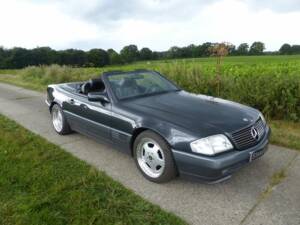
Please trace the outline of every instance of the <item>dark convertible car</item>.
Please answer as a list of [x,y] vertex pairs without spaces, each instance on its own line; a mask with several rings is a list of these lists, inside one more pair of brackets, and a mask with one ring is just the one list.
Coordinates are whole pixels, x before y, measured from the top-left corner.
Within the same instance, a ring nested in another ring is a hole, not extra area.
[[98,78],[83,82],[49,85],[47,89],[47,103],[51,113],[53,125],[56,132],[62,135],[75,131],[79,132],[99,140],[106,140],[123,151],[133,156],[137,166],[145,177],[154,182],[165,182],[179,175],[187,175],[211,182],[221,181],[230,177],[232,173],[244,165],[260,157],[267,151],[270,129],[263,116],[258,110],[233,102],[208,96],[192,94],[182,90],[158,72],[146,70],[138,70],[127,72],[118,71],[104,73]]

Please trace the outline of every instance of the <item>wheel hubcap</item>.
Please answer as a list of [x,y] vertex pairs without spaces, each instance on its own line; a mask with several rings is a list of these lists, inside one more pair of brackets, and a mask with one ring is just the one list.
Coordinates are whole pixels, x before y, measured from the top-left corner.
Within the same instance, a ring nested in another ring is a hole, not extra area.
[[163,173],[165,166],[165,159],[164,154],[160,146],[153,140],[149,138],[145,138],[140,142],[137,148],[137,160],[140,167],[147,175],[153,178],[157,178],[158,177]]
[[54,106],[52,110],[52,119],[53,125],[56,131],[59,132],[62,130],[62,125],[63,123],[61,111],[58,109],[59,108]]

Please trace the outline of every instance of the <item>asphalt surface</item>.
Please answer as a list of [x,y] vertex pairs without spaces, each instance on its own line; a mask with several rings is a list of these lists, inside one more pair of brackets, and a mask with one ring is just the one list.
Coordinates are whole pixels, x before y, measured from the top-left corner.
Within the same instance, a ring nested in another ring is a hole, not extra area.
[[[265,224],[300,225],[300,154],[295,151],[271,145],[268,152],[264,156],[238,171],[231,179],[219,184],[210,185],[197,181],[180,178],[165,184],[154,184],[144,179],[137,169],[132,158],[120,152],[105,144],[100,144],[82,135],[76,133],[66,136],[60,136],[55,133],[52,127],[48,110],[45,104],[45,94],[28,90],[22,88],[0,83],[0,113],[12,119],[33,132],[60,146],[68,152],[105,172],[114,179],[118,181],[144,198],[181,217],[191,224],[204,224],[208,225],[227,224],[233,225],[238,224]],[[268,188],[271,182],[272,175],[283,169],[287,171],[287,177],[277,185],[271,188],[271,192],[267,196],[263,194]]]

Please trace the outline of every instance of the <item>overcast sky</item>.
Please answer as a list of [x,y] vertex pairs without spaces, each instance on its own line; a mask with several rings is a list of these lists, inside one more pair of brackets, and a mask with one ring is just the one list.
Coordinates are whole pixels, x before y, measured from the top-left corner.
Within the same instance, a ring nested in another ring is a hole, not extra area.
[[8,48],[16,46],[31,48],[39,46],[49,46],[56,49],[74,48],[87,50],[93,48],[101,48],[105,49],[112,48],[119,50],[124,46],[130,44],[136,44],[139,48],[149,47],[153,50],[166,50],[173,46],[185,46],[192,43],[199,44],[207,41],[214,42],[230,42],[237,45],[243,42],[264,41],[268,50],[277,50],[283,43],[300,44],[300,0],[81,0],[0,0],[0,45]]

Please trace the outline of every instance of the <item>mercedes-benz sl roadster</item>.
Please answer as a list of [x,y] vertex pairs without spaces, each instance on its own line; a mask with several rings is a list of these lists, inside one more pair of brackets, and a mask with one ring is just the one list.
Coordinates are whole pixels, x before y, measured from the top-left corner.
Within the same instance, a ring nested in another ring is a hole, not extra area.
[[230,101],[203,95],[192,94],[180,89],[173,83],[157,72],[146,70],[137,70],[128,72],[117,71],[104,73],[98,78],[83,82],[69,83],[49,85],[47,89],[47,98],[46,102],[50,110],[54,129],[59,134],[64,135],[74,131],[79,132],[101,141],[108,141],[122,151],[132,155],[138,168],[144,176],[151,181],[160,183],[168,181],[178,175],[186,175],[202,179],[208,182],[215,182],[227,179],[237,170],[244,165],[250,163],[264,154],[267,150],[270,133],[270,129],[261,113],[256,109]]

